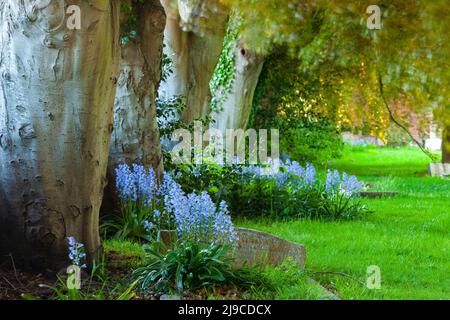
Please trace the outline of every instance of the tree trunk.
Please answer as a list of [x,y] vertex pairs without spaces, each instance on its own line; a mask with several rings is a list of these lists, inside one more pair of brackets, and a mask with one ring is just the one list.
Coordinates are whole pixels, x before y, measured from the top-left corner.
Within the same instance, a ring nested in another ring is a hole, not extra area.
[[442,163],[450,163],[450,125],[449,125],[444,129],[443,133],[442,140]]
[[148,0],[144,5],[138,20],[138,38],[122,47],[121,69],[116,94],[114,113],[114,129],[110,149],[110,169],[114,169],[120,162],[130,163],[139,162],[162,173],[163,167],[159,130],[156,119],[156,100],[157,92],[161,78],[161,72],[163,41],[163,35],[166,17],[163,9],[158,0]]
[[189,0],[179,0],[178,10],[171,6],[171,0],[161,0],[167,15],[167,23],[165,33],[165,52],[172,61],[172,75],[162,84],[159,92],[162,98],[170,98],[183,95],[186,99],[186,108],[182,118],[184,122],[189,123],[196,119],[204,117],[210,113],[210,104],[211,96],[209,88],[209,84],[218,61],[221,52],[228,19],[228,10],[217,0],[211,1],[191,0],[192,4],[188,4]]
[[0,74],[1,78],[0,97],[0,256],[12,253],[16,263],[26,267],[55,269],[68,264],[66,237],[73,236],[79,242],[84,243],[89,261],[96,256],[100,247],[98,227],[99,208],[101,203],[108,159],[108,149],[112,128],[112,114],[119,55],[119,0],[70,1],[70,5],[78,5],[81,10],[81,30],[68,30],[65,13],[66,7],[65,1],[35,1],[0,0]]
[[253,51],[244,47],[240,42],[236,47],[235,73],[233,85],[231,90],[224,102],[222,106],[222,110],[213,112],[213,118],[215,122],[212,126],[220,130],[225,134],[227,129],[246,129],[250,115],[255,91],[264,62],[264,58]]
[[137,23],[138,37],[121,48],[121,69],[116,94],[114,112],[114,129],[110,146],[110,153],[108,171],[108,179],[109,183],[105,195],[102,212],[109,213],[116,211],[119,207],[118,199],[115,188],[115,168],[121,163],[140,163],[149,168],[153,168],[159,178],[163,175],[163,160],[159,129],[156,118],[156,98],[161,76],[163,41],[163,36],[166,19],[164,9],[161,5],[159,0],[147,0],[140,9]]

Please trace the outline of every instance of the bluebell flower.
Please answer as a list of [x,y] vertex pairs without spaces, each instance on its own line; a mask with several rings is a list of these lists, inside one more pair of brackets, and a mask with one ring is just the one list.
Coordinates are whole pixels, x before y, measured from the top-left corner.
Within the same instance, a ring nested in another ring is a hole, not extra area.
[[85,268],[86,266],[85,264],[81,265],[82,260],[86,257],[86,255],[84,249],[84,245],[80,243],[77,243],[76,239],[73,237],[68,237],[67,239],[69,246],[69,258],[71,262],[72,265],[77,266],[81,268]]
[[[121,165],[116,169],[117,179],[117,189],[123,202],[135,204],[132,206],[124,206],[133,210],[144,210],[146,219],[143,223],[146,232],[153,234],[156,226],[173,227],[177,230],[180,238],[189,241],[208,242],[212,241],[224,243],[229,243],[236,240],[236,233],[232,224],[226,203],[222,202],[217,206],[212,200],[208,193],[204,192],[198,195],[194,193],[187,195],[169,173],[164,173],[162,183],[158,185],[155,173],[151,168],[148,172],[142,165],[133,164],[131,168],[126,165]],[[201,171],[196,167],[190,172],[194,175],[200,175]],[[74,251],[71,256],[76,256]]]
[[316,182],[316,171],[315,167],[311,163],[307,163],[306,168],[306,169],[304,172],[304,181],[306,185],[310,188],[312,188]]
[[145,230],[149,233],[152,233],[153,231],[154,226],[152,222],[146,221],[144,222],[144,226]]
[[350,196],[356,195],[357,194],[363,189],[363,185],[358,180],[355,176],[350,176],[345,173],[343,173],[342,177],[342,181],[340,187],[341,191]]
[[198,177],[200,177],[201,173],[199,168],[197,166],[193,168],[191,172],[193,176]]
[[120,164],[116,169],[116,188],[122,201],[132,200],[136,201],[138,198],[138,193],[137,186],[135,182],[135,178],[131,171],[129,166],[125,164]]
[[185,205],[174,208],[174,214],[176,227],[180,238],[186,241],[209,242],[211,241],[221,243],[233,243],[236,239],[236,233],[232,224],[226,203],[224,202],[220,203],[219,208],[215,205],[211,198],[205,191],[199,195],[192,193],[179,200]]
[[359,193],[363,189],[363,185],[358,180],[355,176],[350,176],[345,173],[342,174],[342,178],[337,170],[332,170],[334,171],[328,170],[327,177],[325,185],[326,192],[329,194],[342,193],[348,196],[353,196]]
[[325,188],[326,192],[331,194],[335,192],[339,189],[341,181],[341,178],[339,172],[336,170],[328,170],[325,184]]

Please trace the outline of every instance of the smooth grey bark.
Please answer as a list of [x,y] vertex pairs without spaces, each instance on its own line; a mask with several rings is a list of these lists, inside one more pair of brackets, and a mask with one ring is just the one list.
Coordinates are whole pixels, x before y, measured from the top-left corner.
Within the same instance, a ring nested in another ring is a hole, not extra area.
[[153,167],[160,176],[163,171],[163,163],[159,129],[156,120],[156,98],[161,76],[163,38],[166,16],[163,8],[158,0],[147,0],[140,11],[137,24],[138,34],[137,38],[121,48],[121,70],[116,93],[114,113],[114,129],[110,146],[109,170],[113,171],[116,166],[121,163],[140,163],[149,168]]
[[264,62],[263,56],[250,49],[245,47],[240,41],[236,46],[235,61],[235,70],[234,81],[231,89],[223,103],[222,110],[213,112],[212,116],[215,121],[211,126],[220,130],[225,135],[227,129],[246,129],[252,108],[253,99],[258,80],[261,73]]
[[0,0],[0,170],[0,257],[12,253],[16,264],[36,268],[58,268],[67,264],[67,237],[72,236],[85,245],[89,261],[96,256],[100,247],[99,226],[99,210],[105,185],[109,143],[112,130],[112,114],[119,57],[119,0],[72,0],[69,5],[77,5],[81,8],[82,20],[81,30],[69,30],[66,25],[67,17],[64,13],[68,4],[64,1],[31,0],[27,1]]
[[161,98],[172,98],[176,96],[184,96],[186,100],[186,108],[182,118],[184,122],[189,123],[196,119],[204,117],[210,113],[210,104],[211,96],[209,85],[223,47],[223,41],[226,31],[229,13],[226,7],[221,4],[219,0],[207,1],[200,1],[178,0],[178,7],[174,8],[171,0],[161,0],[167,15],[167,23],[165,33],[165,52],[172,61],[172,74],[161,86],[159,91]]
[[108,184],[102,206],[102,213],[109,214],[118,211],[120,205],[115,186],[115,168],[122,163],[130,164],[135,163],[143,164],[147,168],[153,168],[160,179],[164,170],[160,134],[156,116],[156,99],[161,78],[163,40],[166,17],[164,9],[158,0],[147,0],[138,11],[139,15],[137,25],[138,34],[136,39],[121,47],[121,69],[117,86],[114,110],[114,128],[110,145],[110,151],[108,169]]

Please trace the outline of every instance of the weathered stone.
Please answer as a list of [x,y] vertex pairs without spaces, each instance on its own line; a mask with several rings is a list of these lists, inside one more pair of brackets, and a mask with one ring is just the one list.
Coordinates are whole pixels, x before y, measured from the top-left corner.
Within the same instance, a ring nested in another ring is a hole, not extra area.
[[[235,266],[247,266],[264,265],[277,266],[291,256],[299,267],[303,268],[306,260],[306,251],[305,246],[282,239],[267,233],[249,229],[239,228],[237,231],[239,239],[236,247],[232,255],[235,260]],[[176,237],[176,232],[172,231],[162,230],[159,235],[160,240],[169,248]]]
[[367,198],[377,198],[388,197],[392,197],[398,195],[398,192],[392,192],[380,191],[376,191],[370,192],[372,191],[367,191],[365,192],[360,192],[359,195],[360,197]]
[[306,250],[304,246],[299,244],[288,241],[277,237],[270,234],[254,230],[241,228],[237,230],[239,239],[237,246],[234,253],[235,261],[236,265],[240,266],[242,265],[253,266],[263,264],[263,265],[278,266],[285,260],[291,256],[297,263],[299,267],[303,268],[306,260]]
[[450,176],[450,163],[433,163],[429,164],[429,173],[431,176],[435,176],[440,177]]

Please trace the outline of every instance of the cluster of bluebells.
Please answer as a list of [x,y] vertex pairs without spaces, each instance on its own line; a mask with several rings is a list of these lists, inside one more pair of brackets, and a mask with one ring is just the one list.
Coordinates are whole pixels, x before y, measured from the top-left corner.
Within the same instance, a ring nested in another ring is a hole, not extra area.
[[178,232],[180,238],[184,240],[206,242],[234,243],[236,239],[236,233],[231,221],[226,203],[222,202],[218,207],[205,191],[199,195],[194,193],[187,195],[169,173],[164,173],[162,183],[158,184],[153,170],[147,171],[143,166],[133,165],[131,170],[128,165],[122,164],[116,170],[116,186],[122,201],[126,203],[133,202],[138,203],[149,211],[148,220],[144,222],[144,227],[148,233],[153,233],[157,227],[175,228]]
[[173,218],[175,227],[181,239],[204,242],[216,242],[232,244],[236,239],[236,233],[231,220],[226,203],[223,201],[217,206],[212,200],[208,193],[204,192],[198,195],[194,193],[186,195],[179,184],[173,180],[169,174],[165,174],[164,180],[161,186],[161,194],[164,198],[165,209]]
[[157,178],[152,168],[148,172],[143,165],[132,164],[132,168],[125,164],[121,164],[116,169],[116,187],[119,193],[119,195],[122,201],[140,201],[143,203],[151,203],[155,196],[155,192],[157,188]]
[[269,159],[268,164],[271,169],[266,168],[267,166],[256,165],[242,166],[241,173],[248,179],[273,179],[278,187],[292,186],[294,190],[306,190],[314,188],[318,180],[317,177],[317,173],[314,165],[307,163],[305,167],[301,166],[297,161],[293,161],[287,160],[284,162],[278,159],[273,160]]
[[[238,174],[243,181],[248,182],[255,180],[273,180],[279,188],[283,188],[287,186],[292,186],[294,190],[305,189],[307,190],[316,187],[316,183],[318,180],[316,176],[317,174],[315,167],[309,163],[303,168],[297,161],[286,160],[285,162],[277,158],[277,159],[268,158],[267,163],[262,165],[250,164],[243,164],[236,156],[231,163],[214,163],[224,168],[230,167],[232,173]],[[202,171],[201,170],[202,166],[193,166],[187,171],[190,175],[197,178],[201,176]]]
[[[234,159],[230,166],[234,167],[233,172],[239,173],[244,181],[273,179],[278,187],[283,188],[290,186],[295,191],[303,190],[320,189],[323,187],[328,195],[339,193],[349,196],[353,196],[359,193],[363,188],[362,183],[358,181],[356,177],[348,175],[345,173],[341,174],[336,170],[329,170],[326,179],[324,183],[318,179],[316,170],[313,164],[309,163],[302,167],[297,161],[288,160],[283,161],[279,159],[268,159],[268,165],[246,165],[241,163],[238,159]],[[190,169],[193,176],[198,177],[201,173],[198,167],[194,167]],[[226,166],[226,164],[220,164],[218,165]]]
[[[303,168],[298,162],[294,161],[287,160],[284,163],[280,161],[280,167],[283,169],[277,174],[274,177],[278,184],[287,185],[291,185],[295,189],[306,189],[306,190],[314,188],[317,180],[316,175],[316,170],[314,166],[309,163]],[[283,184],[283,180],[285,181]]]
[[83,259],[87,258],[86,257],[86,256],[83,243],[78,243],[75,239],[74,237],[68,237],[67,239],[69,246],[69,258],[73,266],[77,266],[81,268],[86,268],[86,264],[82,264]]
[[[365,211],[365,206],[356,199],[364,185],[354,176],[350,176],[345,173],[341,174],[336,170],[329,170],[325,178],[322,174],[318,173],[313,165],[308,163],[302,167],[297,161],[273,159],[264,164],[247,164],[236,159],[231,163],[222,164],[217,162],[213,167],[206,164],[182,167],[174,177],[193,190],[197,184],[206,186],[211,190],[215,190],[214,197],[218,200],[226,199],[233,213],[245,215],[271,215],[279,213],[284,217],[296,215],[321,216],[336,219],[353,217]],[[169,202],[173,203],[173,207],[184,207],[177,202],[176,197]],[[185,208],[197,207],[192,204],[184,204]],[[343,197],[350,201],[341,201]],[[176,189],[172,194],[177,194]],[[183,213],[182,208],[178,211]]]
[[214,203],[211,198],[205,191],[198,195],[192,193],[180,199],[181,206],[176,207],[174,212],[175,222],[178,234],[181,239],[202,242],[212,242],[232,244],[238,239],[230,217],[226,203],[223,200],[218,207]]
[[342,175],[336,170],[328,170],[325,185],[325,191],[329,194],[338,194],[336,193],[344,194],[348,196],[353,196],[359,193],[363,188],[362,182],[359,182],[355,176],[351,176],[344,173]]

